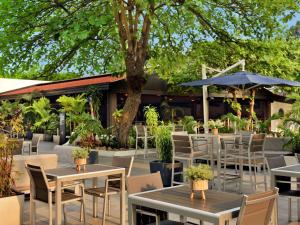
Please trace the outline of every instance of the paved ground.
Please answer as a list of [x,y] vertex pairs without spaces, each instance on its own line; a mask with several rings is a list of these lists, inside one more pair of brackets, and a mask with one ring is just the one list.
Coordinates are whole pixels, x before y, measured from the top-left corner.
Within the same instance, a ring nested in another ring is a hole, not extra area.
[[[149,161],[152,159],[145,159],[141,158],[136,158],[133,166],[132,175],[143,174],[149,173]],[[74,224],[72,225],[82,224],[79,220],[79,204],[75,205],[71,205],[66,207],[67,215],[67,224]],[[92,202],[90,197],[87,197],[87,224],[94,225],[101,224],[102,199],[99,200],[99,212],[100,218],[92,218]],[[287,206],[287,199],[280,197],[279,200],[279,225],[285,225],[288,223]],[[39,204],[37,206],[37,217],[36,224],[40,225],[49,224],[47,205]],[[112,197],[112,215],[115,216],[107,219],[106,225],[111,225],[118,224],[119,209],[118,202],[118,196]],[[46,153],[50,153],[54,145],[51,143],[46,142],[42,142],[40,150],[40,154]],[[26,201],[25,205],[24,218],[24,224],[29,224],[29,201]],[[293,200],[293,210],[292,214],[293,218],[293,222],[297,220],[296,200]],[[227,186],[227,191],[235,191],[235,184]],[[249,193],[251,188],[245,187],[242,193]],[[100,163],[106,163],[110,160],[104,158],[100,159]],[[175,215],[169,215],[174,219],[179,218]],[[289,159],[290,163],[294,163],[293,158]],[[103,184],[103,180],[99,181],[99,185]],[[263,187],[259,187],[259,190],[263,191]],[[229,224],[235,224],[235,221],[233,221]],[[200,223],[197,221],[192,221],[198,224]],[[259,179],[263,179],[261,175]],[[55,215],[54,211],[52,215]],[[269,176],[268,181],[269,183]]]

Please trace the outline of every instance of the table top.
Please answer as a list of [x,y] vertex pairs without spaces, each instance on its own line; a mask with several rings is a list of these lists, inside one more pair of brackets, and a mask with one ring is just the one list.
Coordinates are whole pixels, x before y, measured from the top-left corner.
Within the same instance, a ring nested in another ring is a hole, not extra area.
[[198,211],[200,215],[202,213],[214,214],[217,216],[230,211],[234,212],[234,211],[238,212],[242,203],[243,195],[212,190],[205,190],[206,200],[199,199],[199,194],[200,193],[196,192],[194,200],[190,198],[190,187],[186,185],[179,186],[152,191],[131,195],[130,194],[129,198],[142,200],[148,202],[146,201],[150,201],[153,205],[155,203],[163,205],[168,205],[174,207],[178,207],[182,209],[190,209],[194,211]]
[[87,165],[85,166],[85,170],[81,169],[81,171],[77,171],[75,167],[76,166],[68,167],[64,167],[52,169],[49,169],[45,170],[46,175],[54,178],[58,178],[82,176],[97,174],[102,173],[118,173],[125,172],[125,169],[123,168],[105,165],[99,164],[90,164],[92,165]]
[[271,169],[271,171],[276,172],[276,171],[293,172],[300,173],[300,164],[294,164],[296,165],[291,165],[277,168]]

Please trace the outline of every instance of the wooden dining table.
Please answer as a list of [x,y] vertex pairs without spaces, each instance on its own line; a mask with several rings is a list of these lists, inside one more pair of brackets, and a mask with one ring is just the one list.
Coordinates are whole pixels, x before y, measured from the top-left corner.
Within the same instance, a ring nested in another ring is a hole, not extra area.
[[183,218],[193,218],[202,221],[210,222],[215,225],[223,225],[232,219],[237,217],[243,200],[243,195],[239,194],[223,192],[214,190],[208,190],[205,192],[206,200],[199,199],[199,193],[197,193],[194,199],[190,199],[190,187],[187,185],[181,185],[167,188],[129,195],[128,200],[128,225],[136,225],[136,207],[141,206],[156,209],[179,215]]
[[[125,210],[125,169],[123,168],[116,167],[98,164],[91,165],[86,165],[85,170],[78,171],[73,167],[65,167],[45,170],[46,176],[54,180],[55,180],[56,184],[55,201],[56,202],[55,207],[56,214],[55,223],[57,225],[62,225],[62,215],[61,198],[62,184],[63,182],[81,180],[89,179],[93,179],[93,186],[96,187],[97,185],[97,177],[106,177],[112,175],[116,175],[120,176],[120,225],[125,225],[125,219],[126,215]],[[34,205],[30,204],[31,210],[32,211],[33,206]],[[34,201],[29,201],[32,203]]]

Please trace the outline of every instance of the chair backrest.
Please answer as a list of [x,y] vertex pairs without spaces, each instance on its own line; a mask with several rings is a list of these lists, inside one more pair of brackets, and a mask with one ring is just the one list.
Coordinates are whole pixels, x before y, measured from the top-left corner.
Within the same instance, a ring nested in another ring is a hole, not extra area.
[[32,147],[37,147],[39,143],[40,139],[40,136],[34,136],[33,135],[32,140],[31,144],[32,142]]
[[275,189],[265,192],[252,194],[248,196],[246,194],[243,198],[243,200],[239,215],[237,222],[237,225],[269,225],[272,213],[275,205],[276,207],[275,201],[277,200],[278,196],[278,188],[273,188]]
[[155,173],[150,174],[135,176],[131,176],[127,178],[127,188],[128,194],[132,194],[141,192],[159,189],[163,189],[163,185],[161,177],[160,172]]
[[48,197],[49,187],[48,180],[45,174],[44,169],[40,166],[28,164],[25,164],[25,166],[28,172],[29,176],[34,188],[34,198],[45,202],[48,202]]
[[286,166],[286,163],[283,155],[279,155],[281,156],[269,157],[265,158],[267,159],[268,168],[271,169],[282,167]]
[[113,157],[112,160],[112,166],[121,167],[121,168],[125,168],[126,174],[126,175],[128,178],[131,174],[132,167],[134,159],[134,157],[132,156],[130,157]]
[[135,125],[136,137],[144,137],[145,135],[145,129],[143,125]]
[[231,148],[238,148],[238,144],[240,143],[241,136],[239,135],[223,135],[219,137],[221,138],[220,139],[221,149],[229,148],[228,147],[229,144]]
[[192,144],[191,137],[186,133],[182,133],[182,131],[179,135],[178,132],[172,132],[171,136],[172,138],[173,153],[176,154],[177,152],[182,153],[192,153]]
[[252,134],[250,138],[249,146],[250,150],[250,152],[263,152],[265,140],[266,134]]
[[244,130],[238,132],[238,134],[240,134],[242,138],[242,143],[247,144],[249,143],[251,135],[254,133],[250,131],[242,131]]
[[184,131],[184,126],[180,124],[174,124],[173,127],[173,131],[176,132],[180,131]]

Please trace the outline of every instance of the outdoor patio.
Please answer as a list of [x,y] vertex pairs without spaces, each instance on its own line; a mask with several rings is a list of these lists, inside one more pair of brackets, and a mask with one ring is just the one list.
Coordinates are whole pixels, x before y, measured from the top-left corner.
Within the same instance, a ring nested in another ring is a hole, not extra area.
[[[141,156],[136,158],[135,158],[132,171],[132,175],[136,175],[145,174],[149,173],[149,162],[154,158],[145,159]],[[92,198],[86,195],[87,199],[86,206],[87,204],[87,224],[93,225],[97,225],[101,223],[102,201],[100,199],[99,206],[99,218],[93,218],[92,213]],[[287,209],[288,210],[287,198],[279,197],[279,211],[278,219],[279,225],[286,225],[288,221]],[[119,224],[119,196],[113,196],[111,208],[112,208],[112,217],[108,218],[106,224],[111,225]],[[79,221],[79,204],[75,205],[67,206],[67,223],[76,225],[81,224]],[[45,225],[49,223],[48,216],[48,210],[47,206],[37,204],[37,211],[38,215],[36,224],[41,225]],[[51,153],[54,146],[54,144],[50,142],[41,142],[40,150],[40,154]],[[24,224],[27,225],[29,224],[29,201],[26,201],[25,205],[24,218]],[[295,221],[297,220],[297,207],[296,200],[294,200],[292,206],[292,220]],[[227,191],[235,192],[235,184],[231,184],[233,185],[228,185]],[[288,157],[289,164],[294,164],[296,161],[296,159],[292,157]],[[102,158],[99,163],[107,164],[108,158]],[[179,220],[179,216],[172,214],[169,217],[175,220]],[[248,193],[251,191],[249,189],[245,189],[242,193]],[[189,221],[199,224],[199,221],[191,219]],[[258,188],[258,191],[264,191],[262,186]],[[268,187],[270,184],[270,178],[268,175]],[[100,179],[99,185],[103,184],[103,180]],[[235,224],[235,221],[231,221],[230,224]],[[259,178],[261,180],[264,178],[260,175]],[[60,166],[67,166],[65,164]],[[128,222],[126,218],[126,225]],[[209,224],[208,222],[203,224]]]

